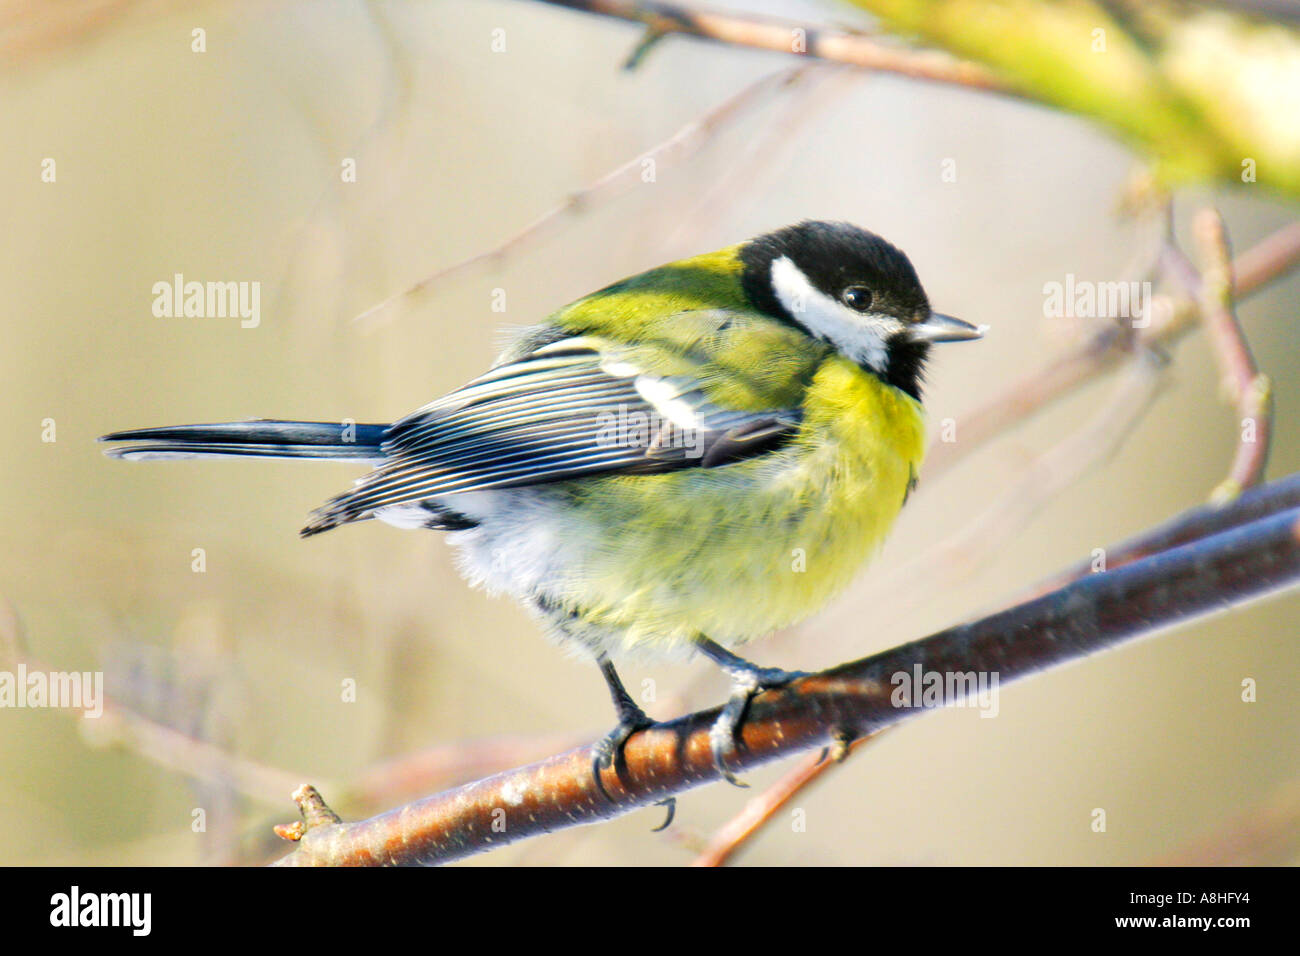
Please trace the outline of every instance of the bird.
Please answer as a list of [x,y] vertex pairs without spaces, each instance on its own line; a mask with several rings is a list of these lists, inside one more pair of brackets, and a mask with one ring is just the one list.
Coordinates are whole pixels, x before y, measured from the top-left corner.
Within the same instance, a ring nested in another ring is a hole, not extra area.
[[363,519],[444,532],[469,583],[519,600],[556,642],[599,666],[617,713],[617,724],[593,749],[592,776],[619,767],[628,738],[654,723],[627,692],[613,661],[706,656],[731,677],[732,690],[709,734],[712,760],[721,777],[743,786],[729,768],[748,706],[757,693],[789,684],[800,673],[755,665],[735,649],[818,612],[876,554],[917,481],[926,446],[921,384],[932,345],[981,338],[987,329],[933,310],[908,256],[888,241],[849,222],[808,220],[615,282],[518,331],[486,373],[390,424],[266,420],[132,429],[102,436],[113,458],[139,460],[229,456],[328,460],[370,465],[372,470],[312,513],[301,534],[308,537]]

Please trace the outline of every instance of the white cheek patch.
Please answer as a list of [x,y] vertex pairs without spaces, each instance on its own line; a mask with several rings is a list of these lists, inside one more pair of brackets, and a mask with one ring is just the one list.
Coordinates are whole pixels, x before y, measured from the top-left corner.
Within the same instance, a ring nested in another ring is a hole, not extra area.
[[839,351],[854,361],[868,366],[878,372],[883,372],[887,363],[887,340],[903,329],[903,323],[894,317],[873,313],[859,313],[817,289],[800,269],[787,257],[783,256],[772,263],[770,275],[774,293],[784,308],[814,336],[829,342]]

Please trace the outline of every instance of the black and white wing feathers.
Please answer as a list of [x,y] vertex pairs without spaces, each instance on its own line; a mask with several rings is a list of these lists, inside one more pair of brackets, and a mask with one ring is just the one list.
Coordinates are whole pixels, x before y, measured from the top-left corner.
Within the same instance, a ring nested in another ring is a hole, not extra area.
[[757,454],[788,438],[799,425],[798,410],[737,411],[712,404],[692,375],[649,376],[589,339],[571,338],[548,344],[518,359],[499,366],[457,390],[389,426],[382,443],[383,464],[358,482],[356,487],[316,510],[304,536],[374,515],[380,509],[468,492],[547,483],[603,473],[647,474],[687,467],[715,467]]

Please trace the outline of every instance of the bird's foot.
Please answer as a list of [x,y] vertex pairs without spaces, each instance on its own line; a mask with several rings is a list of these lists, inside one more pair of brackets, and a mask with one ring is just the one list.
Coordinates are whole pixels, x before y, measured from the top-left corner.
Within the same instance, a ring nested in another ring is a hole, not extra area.
[[737,787],[748,788],[727,767],[727,760],[735,755],[740,731],[751,701],[764,690],[780,688],[801,677],[806,676],[804,672],[759,667],[736,658],[723,665],[733,679],[732,693],[710,731],[710,744],[714,766],[727,781]]
[[654,726],[655,722],[634,704],[626,707],[619,706],[619,723],[593,747],[592,774],[597,787],[610,802],[614,802],[603,783],[602,772],[613,767],[616,777],[620,767],[625,766],[624,748],[629,738],[638,731]]

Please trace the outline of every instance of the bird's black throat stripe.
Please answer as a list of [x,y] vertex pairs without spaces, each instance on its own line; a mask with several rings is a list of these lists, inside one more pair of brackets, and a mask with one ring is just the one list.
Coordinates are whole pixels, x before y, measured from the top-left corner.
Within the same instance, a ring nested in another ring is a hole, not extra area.
[[882,380],[902,391],[917,401],[921,401],[921,387],[924,381],[925,363],[928,357],[930,348],[929,344],[915,341],[899,334],[887,343],[887,355],[884,373],[876,373]]

